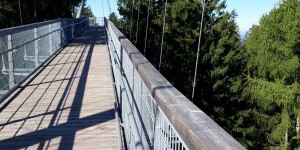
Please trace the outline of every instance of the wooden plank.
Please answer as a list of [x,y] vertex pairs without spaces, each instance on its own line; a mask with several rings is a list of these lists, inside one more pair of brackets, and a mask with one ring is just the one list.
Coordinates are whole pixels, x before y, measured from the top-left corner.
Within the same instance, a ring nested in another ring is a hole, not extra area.
[[174,127],[178,133],[189,149],[203,149],[207,150],[216,149],[245,149],[241,144],[230,135],[207,115],[189,100],[181,93],[164,77],[160,73],[139,51],[115,26],[113,23],[108,20],[108,26],[111,27],[114,33],[119,40],[122,48],[129,57],[132,62],[138,73],[141,77],[147,88],[155,100],[158,105]]
[[100,39],[100,27],[90,27],[78,38],[74,40],[55,57],[52,60],[48,66],[44,66],[42,71],[34,74],[19,88],[0,105],[2,109],[7,104],[0,114],[0,148],[21,149],[26,148],[33,149],[118,149],[118,138],[115,118],[114,113],[114,104],[110,74],[108,51],[105,43],[105,39]]

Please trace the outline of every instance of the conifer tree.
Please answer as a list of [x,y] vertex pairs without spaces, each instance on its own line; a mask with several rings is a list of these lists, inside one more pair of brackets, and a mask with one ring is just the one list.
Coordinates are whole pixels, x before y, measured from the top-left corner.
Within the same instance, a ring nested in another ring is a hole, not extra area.
[[[0,29],[10,27],[26,24],[44,21],[47,20],[51,20],[61,18],[71,18],[72,16],[72,11],[74,7],[78,5],[81,1],[82,0],[18,0],[0,0]],[[22,18],[22,22],[21,24],[20,18]],[[22,13],[20,15],[20,11],[21,9]],[[20,6],[19,4],[18,2],[20,2]]]
[[244,92],[245,97],[250,98],[252,103],[256,106],[255,113],[256,118],[255,121],[258,126],[264,128],[264,135],[268,143],[266,146],[282,149],[284,148],[296,146],[294,141],[300,138],[296,135],[300,130],[295,131],[296,126],[299,127],[299,96],[300,92],[299,85],[299,73],[300,65],[299,61],[300,43],[300,8],[298,0],[282,0],[278,7],[274,8],[269,14],[263,16],[260,20],[259,25],[252,27],[245,40],[245,45],[249,58],[247,78],[247,86]]
[[[238,32],[238,28],[235,22],[235,12],[225,12],[226,5],[226,1],[214,0],[207,0],[205,5],[204,20],[203,25],[204,25],[201,45],[199,66],[195,99],[195,104],[210,116],[229,132],[245,145],[253,144],[245,138],[248,132],[253,132],[253,127],[245,122],[249,111],[244,102],[240,100],[240,94],[242,90],[242,72],[246,62],[246,56],[241,43]],[[190,98],[192,91],[192,83],[194,74],[196,55],[197,50],[201,15],[202,11],[202,0],[193,1],[189,0],[168,0],[163,51],[161,73],[178,89],[185,95]],[[148,0],[118,0],[119,11],[123,18],[124,26],[122,31],[136,46],[143,54],[146,22],[147,14]],[[147,47],[146,57],[154,66],[158,66],[160,52],[161,36],[163,25],[163,21],[165,1],[155,1],[151,1],[149,23]],[[134,43],[136,39],[135,35],[138,35],[138,42]],[[138,31],[137,29],[137,23],[139,26]],[[137,21],[138,15],[140,19]]]

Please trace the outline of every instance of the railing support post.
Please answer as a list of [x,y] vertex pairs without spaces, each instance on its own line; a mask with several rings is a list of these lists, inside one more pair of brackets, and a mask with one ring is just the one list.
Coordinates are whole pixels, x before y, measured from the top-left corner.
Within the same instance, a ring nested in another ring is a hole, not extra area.
[[[13,57],[13,51],[9,51],[8,53],[8,57],[9,71],[9,89],[12,89],[14,86],[14,72]],[[11,49],[12,47],[12,39],[11,35],[8,35],[8,49]]]
[[65,44],[65,38],[64,33],[65,35],[64,31],[64,27],[63,26],[60,30],[61,42],[61,46],[64,46]]
[[72,40],[74,37],[74,21],[72,21],[72,27],[71,25],[72,35]]
[[38,41],[37,37],[38,37],[37,33],[37,29],[35,27],[34,29],[34,36],[35,42],[34,40],[35,50],[35,58],[34,56],[35,60],[35,67],[38,67],[39,65],[39,48]]
[[50,32],[49,37],[49,50],[50,56],[53,52],[53,48],[52,44],[53,46],[52,32],[52,24],[49,24],[49,34]]

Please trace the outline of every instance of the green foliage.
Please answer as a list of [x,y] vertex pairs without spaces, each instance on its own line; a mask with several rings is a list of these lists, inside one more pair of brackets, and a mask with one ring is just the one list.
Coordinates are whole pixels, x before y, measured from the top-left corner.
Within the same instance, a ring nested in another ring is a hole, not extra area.
[[266,123],[272,120],[275,121],[271,128],[263,128],[266,135],[266,146],[275,149],[285,149],[290,146],[290,148],[300,146],[291,139],[297,136],[294,129],[296,119],[299,114],[299,73],[300,65],[299,61],[300,39],[300,8],[298,0],[285,0],[280,3],[278,7],[273,9],[270,13],[262,17],[258,25],[252,27],[246,37],[245,46],[249,58],[249,62],[247,68],[248,72],[246,86],[244,92],[244,97],[249,98],[254,106],[258,108],[256,114],[269,116],[264,120],[254,119],[255,123],[259,125]]
[[114,13],[116,12],[112,12],[109,16],[109,20],[113,22],[116,26],[119,26],[117,22],[118,22],[119,19],[118,18],[116,14]]
[[[92,11],[90,6],[85,7],[83,9],[83,13],[82,11],[83,15],[83,16],[92,17],[94,17],[94,15]],[[86,2],[86,1],[85,0],[85,2]]]
[[[92,11],[90,6],[87,6],[87,1],[85,0],[83,6],[82,10],[82,14],[80,15],[90,17],[95,17]],[[75,17],[76,17],[77,13],[79,9],[79,7],[74,7],[73,10],[74,8],[72,16]]]
[[109,16],[109,20],[113,22],[116,26],[121,27],[122,27],[121,20],[119,19],[118,18],[115,12],[112,12]]
[[[247,107],[246,102],[241,100],[241,93],[244,82],[242,74],[247,62],[246,55],[241,42],[238,32],[238,28],[235,22],[235,12],[225,12],[225,1],[215,0],[207,0],[206,3],[200,53],[196,92],[194,103],[203,110],[230,133],[246,146],[251,146],[255,144],[246,137],[255,132],[255,127],[251,124],[247,123],[248,118],[253,117],[252,110]],[[168,0],[164,42],[163,48],[161,73],[178,89],[187,97],[191,97],[194,72],[199,33],[202,4],[201,0],[194,1],[188,0]],[[148,0],[141,0],[137,1],[129,0],[118,0],[119,12],[122,16],[121,22],[124,23],[120,27],[122,31],[136,46],[142,53],[144,48]],[[145,54],[147,58],[154,66],[158,66],[160,52],[161,36],[163,25],[164,8],[165,4],[164,1],[155,1],[151,1],[149,22],[148,37],[146,46],[147,50]],[[140,19],[137,23],[138,14],[138,3],[140,3]],[[131,19],[132,7],[133,11],[132,22]],[[137,24],[139,27],[137,31]]]
[[123,30],[125,25],[124,21],[121,19],[119,19],[115,12],[112,12],[109,16],[109,20],[113,22],[120,30]]
[[11,18],[16,18],[16,13],[18,13],[17,10],[18,10],[16,6],[17,2],[16,0],[15,3],[12,3],[8,0],[0,0],[0,29],[6,27],[13,26],[17,24],[18,24],[19,20],[19,18],[17,22],[17,19],[13,19]]
[[[81,1],[82,0],[19,0],[20,2],[20,10],[19,7],[18,0],[0,0],[0,29],[3,28],[11,27],[36,22],[61,18],[68,18],[72,17],[72,14]],[[84,9],[83,13],[87,15],[88,16],[93,16],[90,7],[88,7]],[[21,21],[21,17],[23,21],[22,23]],[[20,11],[21,9],[21,13],[20,15]]]
[[270,82],[263,79],[257,79],[251,78],[249,77],[247,82],[248,88],[245,89],[245,93],[253,100],[257,100],[258,101],[253,101],[257,104],[264,110],[269,111],[273,111],[274,108],[271,106],[274,105],[285,108],[289,110],[292,110],[297,101],[296,102],[295,96],[300,94],[299,88],[299,84],[296,82],[290,85],[288,85],[283,81],[278,80]]

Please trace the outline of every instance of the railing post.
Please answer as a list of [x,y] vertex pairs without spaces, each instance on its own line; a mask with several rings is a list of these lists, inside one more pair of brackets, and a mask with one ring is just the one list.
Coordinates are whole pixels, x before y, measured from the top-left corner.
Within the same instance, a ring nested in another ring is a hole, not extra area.
[[65,26],[61,27],[60,31],[61,35],[61,39],[62,43],[61,41],[63,47],[64,44],[65,46],[65,38],[64,33],[65,35],[64,31],[64,27],[66,27]]
[[72,31],[72,40],[74,37],[74,21],[72,21],[71,29]]
[[82,32],[83,28],[83,24],[85,23],[81,22],[82,20],[81,18],[79,26],[79,31]]
[[92,21],[93,26],[96,26],[96,18],[94,17],[93,16]]
[[81,22],[81,33],[83,31],[86,26],[86,22],[82,20],[84,22]]
[[34,56],[35,60],[35,67],[37,68],[39,65],[39,48],[38,41],[37,36],[38,38],[37,32],[37,28],[34,28],[34,36],[35,42],[34,40],[35,50],[35,58]]
[[52,32],[52,24],[49,24],[49,34],[50,32],[49,37],[49,50],[50,56],[53,52],[53,45]]
[[[14,72],[13,57],[13,52],[12,50],[8,52],[8,56],[9,72],[9,89],[12,89],[14,86]],[[8,49],[11,49],[12,47],[12,36],[10,35],[8,35]]]

